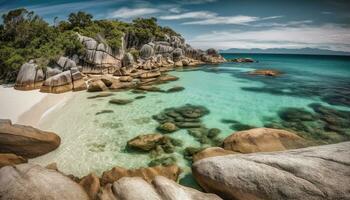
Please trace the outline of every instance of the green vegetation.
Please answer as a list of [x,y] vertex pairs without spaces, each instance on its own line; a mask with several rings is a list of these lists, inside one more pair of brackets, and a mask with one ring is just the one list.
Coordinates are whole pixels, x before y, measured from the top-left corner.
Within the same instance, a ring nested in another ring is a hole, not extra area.
[[144,44],[153,40],[160,40],[165,39],[165,34],[170,36],[178,34],[168,27],[160,27],[157,23],[156,17],[147,19],[138,18],[129,23],[122,22],[117,20],[93,20],[93,15],[80,11],[69,15],[67,21],[61,21],[51,25],[46,22],[40,17],[31,11],[22,8],[10,11],[2,16],[3,22],[0,26],[0,81],[2,78],[6,82],[14,82],[20,67],[25,62],[34,59],[39,66],[44,68],[59,57],[63,55],[70,56],[74,54],[83,55],[85,51],[83,46],[78,40],[75,34],[77,32],[85,36],[91,37],[110,46],[113,51],[118,51],[122,44],[122,37],[127,34],[127,48],[132,49],[132,55],[137,54],[139,48]]

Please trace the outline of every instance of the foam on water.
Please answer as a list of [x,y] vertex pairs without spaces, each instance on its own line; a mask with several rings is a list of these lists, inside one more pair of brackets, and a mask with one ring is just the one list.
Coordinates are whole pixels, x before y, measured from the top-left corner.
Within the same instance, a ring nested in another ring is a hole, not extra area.
[[[245,88],[263,88],[272,83],[263,81],[272,77],[246,77],[246,72],[258,68],[277,68],[284,62],[275,60],[272,62],[279,62],[279,66],[271,64],[269,60],[262,59],[259,63],[247,64],[234,64],[230,63],[217,66],[211,66],[205,67],[201,70],[179,71],[171,72],[171,74],[180,77],[178,81],[158,86],[165,89],[175,86],[184,86],[185,90],[174,93],[160,93],[134,94],[129,91],[116,92],[113,96],[93,99],[86,98],[95,94],[84,92],[78,93],[67,103],[49,114],[43,121],[41,125],[41,129],[53,131],[61,136],[61,145],[58,149],[46,155],[30,160],[33,162],[45,165],[53,162],[57,162],[59,169],[65,173],[83,176],[93,171],[99,173],[116,166],[131,168],[145,167],[152,159],[146,154],[126,152],[125,148],[127,141],[138,135],[156,132],[157,122],[152,119],[152,115],[158,114],[165,108],[182,106],[188,103],[195,105],[201,105],[207,107],[211,112],[202,119],[207,128],[218,128],[222,130],[220,137],[224,138],[234,132],[227,124],[221,122],[222,119],[229,119],[238,121],[242,123],[258,127],[263,126],[267,119],[276,118],[278,110],[284,107],[295,107],[309,109],[308,104],[317,102],[324,104],[318,96],[277,95],[267,92],[257,92],[241,89]],[[184,142],[184,146],[200,146],[198,142],[183,129],[168,135],[180,139]],[[286,73],[285,80],[300,80],[304,81],[311,77],[302,76],[301,70],[294,74],[295,68],[279,68]],[[147,96],[126,105],[114,105],[107,102],[112,98],[130,99],[142,95]],[[178,163],[187,173],[189,170],[188,163],[182,156],[181,152],[175,153]],[[96,115],[96,113],[103,110],[112,110],[115,112]],[[288,88],[282,88],[286,95],[292,91]],[[296,61],[291,61],[284,64],[294,66]],[[271,80],[278,85],[280,80]],[[318,77],[312,76],[315,80]],[[345,73],[340,73],[342,77]]]

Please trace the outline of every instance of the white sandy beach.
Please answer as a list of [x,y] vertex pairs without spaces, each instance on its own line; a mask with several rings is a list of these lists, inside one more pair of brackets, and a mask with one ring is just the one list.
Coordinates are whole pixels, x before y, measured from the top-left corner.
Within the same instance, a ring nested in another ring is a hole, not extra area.
[[40,90],[24,91],[16,90],[12,87],[8,87],[1,85],[0,88],[0,119],[11,119],[12,123],[15,123],[37,127],[42,119],[46,114],[65,102],[74,95],[72,92],[69,92],[61,94],[54,94],[42,93],[38,91]]

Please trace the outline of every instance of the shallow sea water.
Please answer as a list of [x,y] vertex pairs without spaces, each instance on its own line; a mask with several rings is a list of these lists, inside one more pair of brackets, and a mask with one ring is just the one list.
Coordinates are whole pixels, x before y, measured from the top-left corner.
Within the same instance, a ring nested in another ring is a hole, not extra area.
[[[210,113],[202,118],[206,127],[222,129],[219,137],[223,138],[235,132],[229,125],[220,121],[224,119],[235,120],[252,126],[261,127],[270,120],[278,118],[277,113],[280,109],[287,107],[303,108],[312,112],[308,105],[312,103],[318,103],[338,109],[349,110],[350,105],[336,105],[326,98],[335,94],[347,96],[350,92],[350,59],[345,57],[297,56],[275,55],[248,55],[259,61],[258,63],[228,63],[217,65],[206,65],[199,68],[171,72],[169,73],[181,78],[177,81],[158,86],[163,89],[168,89],[174,86],[184,86],[185,90],[175,93],[158,93],[134,94],[130,91],[115,92],[113,96],[93,99],[86,98],[97,94],[95,93],[79,92],[63,106],[49,113],[41,123],[40,128],[53,131],[61,136],[61,146],[56,150],[43,156],[36,158],[30,161],[44,165],[54,162],[58,163],[58,168],[65,173],[83,176],[91,172],[99,174],[115,166],[130,168],[146,167],[151,160],[148,154],[126,152],[125,148],[127,141],[138,135],[156,132],[157,122],[151,117],[166,108],[183,106],[187,103],[204,106],[209,109]],[[168,135],[184,141],[184,147],[189,146],[200,147],[199,143],[183,129]],[[246,73],[252,70],[265,68],[279,70],[285,73],[280,77],[271,77],[251,76]],[[142,95],[147,96],[126,105],[114,105],[107,102],[112,98],[130,99]],[[189,162],[183,158],[180,148],[175,154],[178,163],[184,171],[183,176],[190,171]],[[245,55],[234,55],[226,54],[225,58],[249,57]],[[103,110],[112,110],[115,112],[96,115],[96,113]]]

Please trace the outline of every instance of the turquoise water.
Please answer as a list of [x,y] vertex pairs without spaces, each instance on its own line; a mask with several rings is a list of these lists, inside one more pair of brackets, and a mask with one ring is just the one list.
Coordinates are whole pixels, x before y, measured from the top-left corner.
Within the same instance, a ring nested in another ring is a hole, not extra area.
[[[267,55],[235,55],[225,54],[225,58],[244,57],[251,57],[259,61],[258,63],[228,63],[217,65],[207,65],[197,68],[175,71],[169,73],[181,78],[177,81],[158,86],[163,89],[168,89],[174,86],[184,86],[185,90],[175,93],[157,93],[135,94],[130,91],[115,92],[113,96],[94,99],[86,99],[96,93],[79,92],[63,106],[48,114],[39,127],[43,129],[54,131],[61,136],[62,144],[57,150],[31,161],[45,165],[56,161],[59,169],[68,174],[82,176],[92,171],[100,173],[115,166],[131,168],[145,167],[152,160],[148,154],[128,152],[125,148],[127,141],[138,135],[156,132],[157,122],[152,119],[152,115],[158,114],[165,108],[182,106],[188,103],[195,105],[202,105],[209,109],[210,113],[203,117],[203,123],[209,128],[219,128],[221,132],[219,137],[224,138],[236,131],[231,125],[221,121],[225,119],[234,120],[244,124],[256,127],[261,127],[270,122],[278,120],[278,112],[285,107],[302,108],[312,113],[314,111],[308,106],[312,103],[318,103],[329,107],[333,109],[350,110],[350,58],[346,57]],[[173,154],[184,171],[183,175],[190,172],[189,162],[183,158],[182,152],[184,148],[189,146],[198,147],[202,146],[185,130],[181,130],[167,135],[183,141],[184,145]],[[266,69],[278,69],[284,73],[279,77],[250,76],[246,73],[255,69]],[[114,105],[107,102],[112,98],[121,98],[130,99],[141,95],[147,96],[126,105]],[[115,112],[96,115],[96,113],[103,110],[112,110]]]

